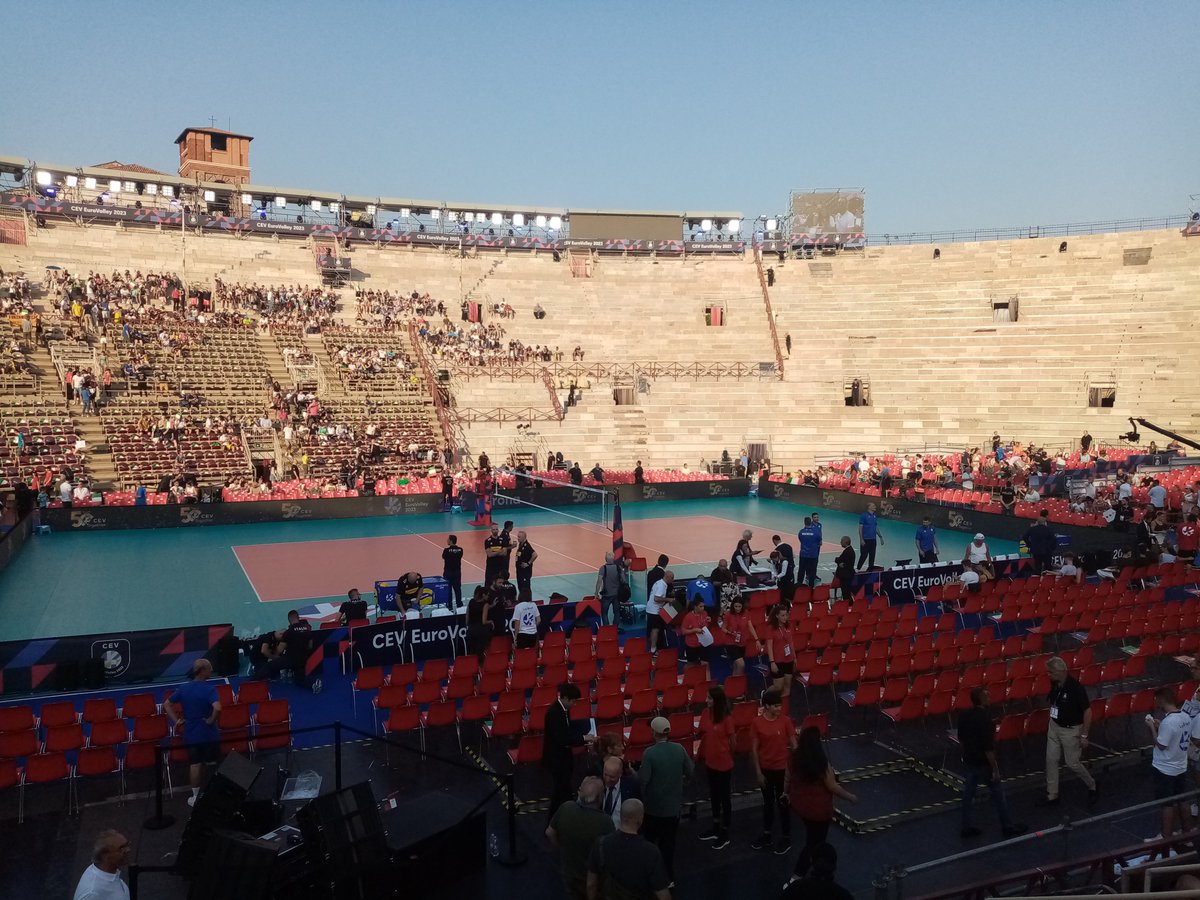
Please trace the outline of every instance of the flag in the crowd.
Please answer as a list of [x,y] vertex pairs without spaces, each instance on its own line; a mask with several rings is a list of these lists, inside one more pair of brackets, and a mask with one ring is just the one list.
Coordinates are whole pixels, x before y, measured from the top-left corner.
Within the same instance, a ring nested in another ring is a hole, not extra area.
[[624,551],[623,528],[621,505],[618,502],[614,507],[612,533],[614,560],[620,560],[623,558]]

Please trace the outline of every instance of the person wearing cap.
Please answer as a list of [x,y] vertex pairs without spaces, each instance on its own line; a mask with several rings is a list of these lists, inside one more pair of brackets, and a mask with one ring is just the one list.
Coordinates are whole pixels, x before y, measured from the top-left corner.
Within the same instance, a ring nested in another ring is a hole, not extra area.
[[962,560],[963,571],[970,571],[979,576],[980,581],[995,579],[995,572],[989,549],[985,542],[985,536],[981,533],[976,533],[972,542],[968,544]]
[[218,759],[219,735],[218,720],[221,708],[216,687],[208,681],[213,672],[212,662],[205,658],[199,658],[192,666],[189,681],[179,686],[166,700],[162,708],[174,726],[180,721],[180,714],[176,711],[175,704],[182,705],[183,737],[190,765],[189,776],[192,793],[186,802],[193,807],[199,794],[205,764],[216,764]]
[[660,715],[650,722],[655,743],[644,751],[639,777],[645,810],[644,833],[646,838],[659,848],[672,883],[674,879],[673,862],[677,830],[683,803],[683,785],[693,774],[695,764],[681,745],[670,740],[670,721]]

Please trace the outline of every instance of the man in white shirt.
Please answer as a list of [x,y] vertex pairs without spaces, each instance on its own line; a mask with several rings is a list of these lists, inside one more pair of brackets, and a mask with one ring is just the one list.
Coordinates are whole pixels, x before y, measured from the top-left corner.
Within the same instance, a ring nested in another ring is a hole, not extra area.
[[1186,774],[1193,723],[1189,715],[1178,708],[1174,688],[1164,687],[1155,692],[1156,705],[1164,714],[1160,721],[1149,714],[1145,718],[1155,742],[1152,759],[1155,799],[1169,801],[1161,808],[1162,824],[1161,836],[1168,837],[1175,833],[1177,823],[1185,832],[1191,829],[1191,816],[1186,804],[1174,798],[1188,790]]
[[968,544],[962,561],[963,569],[979,575],[981,580],[995,579],[995,572],[989,550],[985,542],[985,536],[981,533],[977,533],[972,542]]
[[59,487],[60,499],[64,507],[71,508],[73,497],[73,487],[70,481],[64,478]]
[[1127,475],[1119,483],[1117,491],[1117,499],[1120,500],[1130,498],[1132,494],[1132,486],[1128,479]]
[[661,579],[655,582],[647,601],[646,608],[647,633],[648,647],[652,653],[656,653],[659,647],[660,637],[663,633],[664,621],[661,615],[663,609],[668,607],[668,597],[673,586],[674,574],[672,570],[666,570]]
[[1148,492],[1149,503],[1157,510],[1164,510],[1167,494],[1167,489],[1155,478]]
[[72,900],[129,900],[129,891],[120,874],[121,867],[127,864],[131,845],[125,836],[114,830],[107,830],[100,833],[94,846],[93,863],[82,874]]
[[523,600],[514,607],[510,625],[515,637],[515,646],[519,649],[535,647],[537,644],[540,621],[540,612],[536,604],[529,600]]

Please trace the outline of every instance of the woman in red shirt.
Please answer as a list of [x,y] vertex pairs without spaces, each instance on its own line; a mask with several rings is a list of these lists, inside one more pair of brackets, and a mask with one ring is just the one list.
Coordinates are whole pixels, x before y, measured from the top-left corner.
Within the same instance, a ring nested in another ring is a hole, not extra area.
[[[711,633],[708,629],[709,617],[706,610],[703,598],[698,595],[691,600],[688,611],[683,618],[680,629],[685,645],[685,659],[688,665],[704,665],[705,681],[711,680],[709,662],[712,639]],[[708,644],[701,643],[703,634],[707,634]]]
[[713,822],[709,831],[701,835],[701,840],[714,841],[713,850],[723,850],[729,845],[732,806],[731,787],[735,730],[729,701],[722,687],[714,686],[708,690],[707,707],[701,716],[699,728],[701,737],[700,758],[707,769]]
[[772,831],[775,813],[778,809],[781,828],[781,838],[774,846],[775,855],[784,855],[790,852],[790,813],[785,790],[789,752],[796,746],[795,726],[790,718],[782,712],[782,697],[776,689],[769,689],[762,695],[762,711],[752,724],[752,745],[751,754],[757,781],[763,795],[763,831],[761,836],[751,844],[752,849],[765,850],[772,847]]
[[746,610],[745,600],[740,595],[731,601],[729,610],[721,617],[721,626],[729,640],[724,649],[725,653],[731,664],[732,674],[741,676],[745,671],[745,657],[759,655],[760,651],[757,632]]
[[824,751],[819,728],[806,726],[801,732],[791,759],[791,776],[788,787],[789,807],[800,816],[805,828],[805,842],[796,864],[792,881],[806,877],[811,866],[813,848],[825,842],[834,816],[833,797],[837,796],[852,803],[857,803],[857,797],[840,785]]
[[784,703],[788,702],[794,670],[794,661],[792,645],[792,631],[790,623],[790,605],[781,601],[772,610],[763,640],[766,644],[770,675],[773,680],[772,688],[780,693]]

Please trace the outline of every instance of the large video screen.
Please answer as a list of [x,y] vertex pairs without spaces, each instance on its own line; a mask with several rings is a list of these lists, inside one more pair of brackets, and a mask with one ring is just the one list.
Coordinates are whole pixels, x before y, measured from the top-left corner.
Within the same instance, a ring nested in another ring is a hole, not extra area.
[[791,232],[794,237],[801,236],[808,237],[823,243],[841,243],[862,238],[864,234],[864,206],[865,196],[862,191],[837,190],[827,191],[796,192],[792,194],[791,203],[792,219]]

